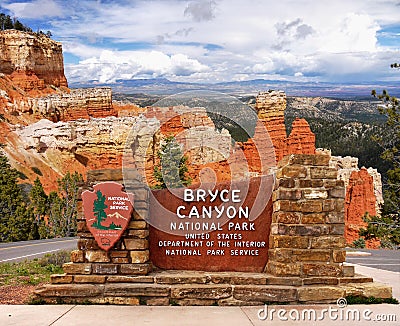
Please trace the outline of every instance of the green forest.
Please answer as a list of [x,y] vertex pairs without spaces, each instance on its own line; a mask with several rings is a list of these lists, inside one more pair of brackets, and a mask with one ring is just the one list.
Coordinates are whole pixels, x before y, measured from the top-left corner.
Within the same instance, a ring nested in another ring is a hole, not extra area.
[[[25,25],[19,21],[16,17],[12,17],[3,13],[0,13],[0,30],[6,30],[13,29],[21,31],[29,32],[33,33],[33,31],[30,27]],[[51,37],[52,35],[50,31],[47,31],[45,34],[43,31],[39,30],[35,34],[46,35],[47,37]]]
[[[58,191],[52,191],[47,196],[39,179],[38,176],[32,185],[19,183],[24,178],[24,175],[11,167],[6,156],[0,153],[0,242],[6,242],[72,236],[76,236],[77,225],[76,221],[77,217],[77,205],[79,185],[83,182],[82,175],[75,173],[68,173],[57,181]],[[36,168],[39,173],[41,171]]]

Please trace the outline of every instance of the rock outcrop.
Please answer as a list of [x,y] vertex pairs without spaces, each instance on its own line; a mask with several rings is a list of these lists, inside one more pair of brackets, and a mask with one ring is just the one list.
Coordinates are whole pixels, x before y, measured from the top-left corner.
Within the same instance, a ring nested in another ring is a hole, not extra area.
[[[344,157],[336,156],[332,156],[330,162],[330,166],[338,169],[338,179],[344,181],[346,191],[345,208],[345,218],[346,222],[345,237],[348,245],[359,238],[359,229],[365,227],[366,225],[362,218],[365,214],[375,215],[380,213],[380,207],[383,203],[381,175],[376,169],[370,168],[364,168],[359,169],[358,164],[358,158],[348,156]],[[379,240],[375,241],[366,241],[367,247],[372,248],[379,246]]]
[[25,90],[30,90],[34,88],[42,89],[46,85],[52,85],[56,87],[67,86],[67,81],[64,74],[62,47],[61,43],[55,41],[42,34],[29,33],[15,30],[6,30],[0,32],[0,72],[10,76],[16,85]]

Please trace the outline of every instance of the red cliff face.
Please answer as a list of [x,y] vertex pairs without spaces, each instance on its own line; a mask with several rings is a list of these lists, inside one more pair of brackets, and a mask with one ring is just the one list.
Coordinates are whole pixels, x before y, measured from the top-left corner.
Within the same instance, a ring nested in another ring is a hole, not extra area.
[[[347,243],[351,243],[359,238],[359,229],[366,226],[366,224],[362,218],[367,211],[371,215],[376,215],[376,209],[375,205],[376,201],[376,198],[374,193],[373,178],[364,167],[361,170],[352,172],[350,176],[349,183],[346,190],[345,209],[345,236]],[[368,246],[374,245],[372,243]]]
[[16,85],[21,88],[28,91],[34,88],[43,89],[45,85],[52,85],[58,87],[62,86],[67,87],[67,81],[64,74],[62,47],[61,43],[55,41],[43,35],[41,35],[14,30],[6,30],[0,32],[0,72],[10,76]]

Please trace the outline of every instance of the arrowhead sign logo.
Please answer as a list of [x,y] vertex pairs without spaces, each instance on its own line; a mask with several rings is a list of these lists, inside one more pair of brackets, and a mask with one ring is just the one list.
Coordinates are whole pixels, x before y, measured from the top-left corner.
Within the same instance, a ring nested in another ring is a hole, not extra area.
[[83,207],[83,211],[88,228],[94,237],[100,248],[107,251],[113,247],[127,227],[129,223],[133,209],[133,194],[122,191],[122,185],[115,182],[105,182],[97,184],[93,187],[95,191],[84,191],[82,195]]

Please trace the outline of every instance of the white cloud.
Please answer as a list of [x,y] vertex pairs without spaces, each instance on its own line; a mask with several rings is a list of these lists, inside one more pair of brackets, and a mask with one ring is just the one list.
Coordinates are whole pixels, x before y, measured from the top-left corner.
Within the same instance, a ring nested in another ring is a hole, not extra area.
[[187,76],[193,74],[207,71],[208,67],[193,59],[183,54],[175,54],[170,56],[158,51],[151,51],[147,52],[141,51],[128,51],[118,52],[107,50],[103,50],[99,57],[95,57],[89,58],[80,62],[76,65],[68,65],[68,72],[72,82],[81,80],[85,77],[89,80],[97,80],[102,83],[110,82],[114,82],[118,79],[145,78],[152,78],[164,76],[172,77],[179,76]]
[[18,2],[5,4],[1,5],[12,12],[14,16],[21,18],[31,18],[35,19],[45,17],[59,17],[63,16],[63,8],[56,3],[55,1],[51,0],[36,0],[29,2]]

